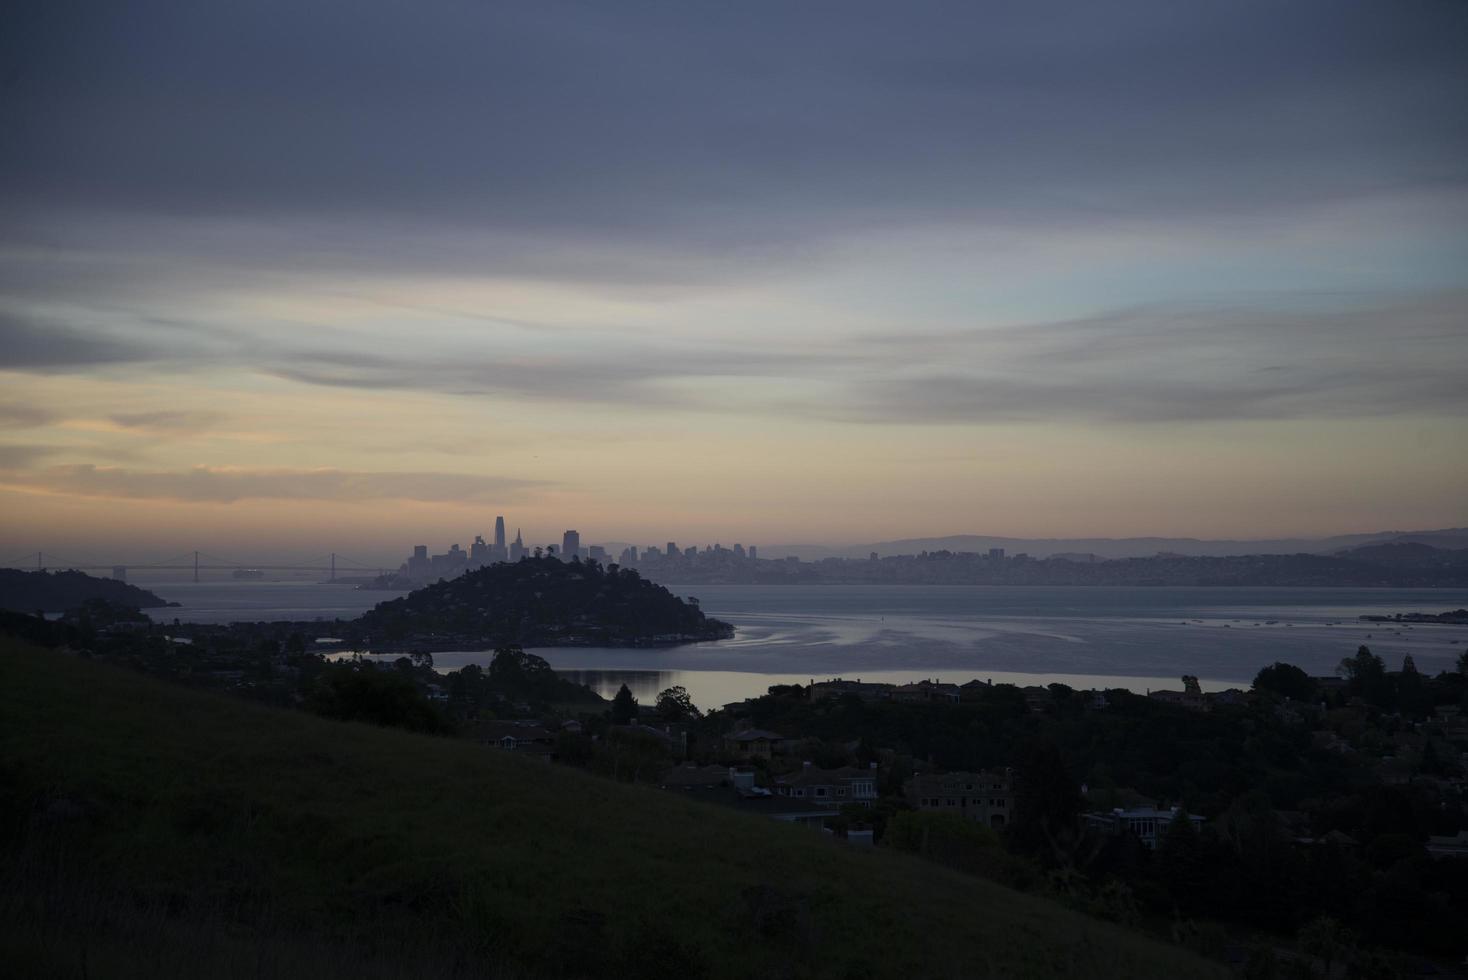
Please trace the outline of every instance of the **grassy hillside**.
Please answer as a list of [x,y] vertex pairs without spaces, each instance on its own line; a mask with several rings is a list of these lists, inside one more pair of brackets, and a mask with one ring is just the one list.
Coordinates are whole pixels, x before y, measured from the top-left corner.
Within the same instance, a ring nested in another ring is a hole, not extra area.
[[471,976],[806,977],[1212,976],[1214,968],[1184,953],[1041,901],[895,854],[852,852],[812,831],[770,823],[456,741],[320,719],[172,686],[103,665],[1,641],[0,728],[0,957],[20,975],[93,977],[278,976]]

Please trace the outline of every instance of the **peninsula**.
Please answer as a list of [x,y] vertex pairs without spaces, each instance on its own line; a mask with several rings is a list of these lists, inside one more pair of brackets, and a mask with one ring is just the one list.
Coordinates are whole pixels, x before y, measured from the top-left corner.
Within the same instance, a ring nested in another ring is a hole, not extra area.
[[93,599],[129,609],[160,608],[176,605],[147,590],[119,581],[97,577],[75,570],[53,572],[0,569],[0,609],[26,613],[43,612],[61,612],[82,607]]

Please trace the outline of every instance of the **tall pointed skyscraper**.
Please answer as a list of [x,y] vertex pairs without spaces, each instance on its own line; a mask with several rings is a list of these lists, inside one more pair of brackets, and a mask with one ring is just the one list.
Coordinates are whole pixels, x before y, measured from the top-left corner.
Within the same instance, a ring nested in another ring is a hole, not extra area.
[[493,541],[490,550],[490,562],[504,562],[510,559],[506,544],[505,522],[503,516],[498,516],[496,520]]
[[509,561],[516,562],[525,557],[526,551],[521,534],[517,528],[517,535],[515,540],[509,548]]

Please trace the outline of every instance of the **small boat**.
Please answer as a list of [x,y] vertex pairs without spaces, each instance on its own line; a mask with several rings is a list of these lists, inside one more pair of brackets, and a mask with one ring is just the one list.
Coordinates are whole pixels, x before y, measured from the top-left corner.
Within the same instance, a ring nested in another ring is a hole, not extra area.
[[233,573],[233,578],[237,580],[262,580],[265,574],[263,570],[250,568],[236,569]]

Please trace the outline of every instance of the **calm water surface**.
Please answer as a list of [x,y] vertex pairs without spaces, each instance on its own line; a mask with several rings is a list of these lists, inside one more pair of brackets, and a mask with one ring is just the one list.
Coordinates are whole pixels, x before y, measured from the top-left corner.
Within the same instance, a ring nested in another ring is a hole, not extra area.
[[[1078,687],[1177,688],[1179,674],[1196,674],[1208,690],[1248,683],[1260,667],[1280,659],[1324,675],[1365,642],[1394,669],[1409,653],[1422,671],[1446,669],[1468,646],[1468,627],[1358,623],[1358,615],[1441,611],[1468,605],[1464,590],[887,586],[810,586],[669,586],[676,594],[696,596],[707,613],[735,624],[738,634],[731,640],[662,649],[553,648],[535,650],[558,669],[608,695],[625,682],[641,700],[672,684],[683,684],[701,707],[715,706],[763,693],[769,685],[840,676],[899,681],[928,677],[961,682],[976,677],[1026,684],[1058,681]],[[351,618],[400,593],[363,591],[317,583],[224,582],[145,584],[181,608],[151,611],[156,619],[194,621]],[[435,653],[435,663],[444,669],[489,661],[485,651]]]

